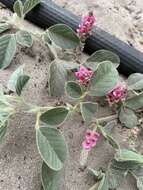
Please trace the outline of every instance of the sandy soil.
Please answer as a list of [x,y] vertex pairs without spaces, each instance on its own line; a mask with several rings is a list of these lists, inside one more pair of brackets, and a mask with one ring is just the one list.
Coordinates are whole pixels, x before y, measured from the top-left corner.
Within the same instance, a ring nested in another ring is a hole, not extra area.
[[70,10],[75,14],[80,15],[85,14],[89,10],[93,10],[97,18],[97,26],[98,26],[121,39],[122,40],[126,42],[130,45],[142,51],[143,51],[143,1],[141,0],[77,0],[54,0],[52,1]]
[[[40,180],[40,174],[41,160],[37,151],[35,140],[35,132],[34,128],[35,122],[35,116],[24,114],[22,107],[21,110],[16,116],[11,119],[4,143],[0,147],[0,190],[40,190],[41,185]],[[45,87],[47,82],[47,78],[48,66],[51,62],[48,50],[42,47],[39,43],[35,42],[34,46],[30,50],[18,48],[15,58],[9,68],[3,71],[0,71],[0,82],[6,87],[7,82],[11,73],[21,64],[25,63],[26,67],[26,72],[32,77],[28,85],[28,90],[25,95],[26,100],[38,105],[54,105],[56,101],[48,97],[47,90]],[[88,175],[87,169],[84,170],[80,165],[81,145],[86,128],[83,124],[80,116],[74,116],[61,127],[61,130],[64,134],[69,146],[69,154],[66,162],[60,190],[87,190],[95,183],[92,177]],[[101,138],[95,150],[93,150],[89,156],[87,163],[88,167],[98,168],[103,165],[106,169],[108,163],[112,157],[113,153],[113,149],[105,141],[104,143]],[[115,129],[114,134],[116,139],[121,142],[121,146],[128,143],[126,142],[127,130],[123,131],[120,126]],[[118,190],[137,190],[134,184],[134,180],[129,178]],[[101,108],[99,115],[109,114],[109,110],[106,108]],[[4,15],[12,15],[9,11],[1,9],[0,17]],[[87,9],[87,5],[86,1],[82,1],[83,6],[83,10]],[[25,22],[26,26],[34,30],[38,29]],[[73,7],[73,9],[77,6]]]

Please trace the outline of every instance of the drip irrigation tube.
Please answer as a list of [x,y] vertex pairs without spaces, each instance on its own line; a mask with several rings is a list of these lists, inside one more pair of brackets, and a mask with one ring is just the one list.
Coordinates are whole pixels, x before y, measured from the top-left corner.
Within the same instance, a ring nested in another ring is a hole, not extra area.
[[[124,75],[128,75],[132,73],[137,72],[143,73],[143,53],[137,50],[110,34],[97,27],[96,26],[93,30],[93,34],[89,38],[87,41],[85,48],[85,52],[89,54],[90,54],[100,49],[105,49],[110,50],[114,52],[119,55],[121,60],[121,64],[119,68],[119,72],[123,73]],[[81,19],[70,12],[59,6],[49,0],[43,0],[40,4],[29,13],[26,18],[27,19],[31,22],[45,29],[49,27],[54,24],[61,23],[67,24],[68,25],[75,30],[78,26]],[[13,4],[16,0],[0,0],[0,2],[7,6],[9,9],[13,10]]]

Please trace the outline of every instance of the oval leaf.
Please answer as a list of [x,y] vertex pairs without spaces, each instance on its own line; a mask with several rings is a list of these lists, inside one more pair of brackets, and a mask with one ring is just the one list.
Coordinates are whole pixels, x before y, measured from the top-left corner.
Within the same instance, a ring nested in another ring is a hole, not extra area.
[[120,149],[120,151],[119,149],[115,155],[115,160],[117,160],[119,162],[132,161],[130,162],[135,163],[139,164],[143,163],[143,155],[140,154],[127,149]]
[[94,71],[96,71],[98,67],[101,62],[105,62],[105,64],[109,61],[113,63],[113,64],[116,68],[118,67],[120,63],[120,59],[119,56],[118,56],[114,53],[110,51],[102,49],[102,50],[97,51],[90,56],[87,60],[87,63],[84,65]]
[[80,108],[82,116],[84,121],[88,123],[91,122],[92,122],[92,120],[95,116],[95,115],[98,110],[98,104],[97,103],[89,102],[82,102],[84,103],[80,103]]
[[49,77],[49,91],[51,96],[55,97],[59,97],[63,95],[65,91],[65,85],[67,78],[67,72],[63,65],[62,64],[58,64],[58,60],[54,60],[50,66]]
[[1,23],[0,26],[0,34],[6,31],[11,28],[11,25],[10,25],[6,23]]
[[4,69],[8,67],[10,64],[16,52],[16,40],[14,35],[9,35],[11,34],[0,37],[0,69]]
[[97,189],[98,190],[109,190],[109,186],[107,178],[104,173],[102,180],[101,180],[99,185]]
[[42,183],[44,190],[59,190],[60,181],[61,175],[61,171],[55,171],[51,170],[43,161],[42,168]]
[[138,123],[137,117],[133,111],[129,109],[125,108],[121,108],[120,112],[119,113],[119,119],[122,125],[123,124],[125,127],[130,128],[136,127],[136,126]]
[[129,108],[135,110],[139,109],[143,107],[143,93],[140,94],[129,99],[125,102],[125,105]]
[[18,78],[22,75],[23,75],[24,71],[23,72],[24,66],[23,64],[22,66],[18,67],[12,74],[8,82],[8,89],[14,92],[16,92],[16,86]]
[[128,79],[127,82],[130,90],[131,89],[136,90],[140,90],[143,89],[143,74],[139,73],[133,73],[135,74],[131,74]]
[[67,83],[65,89],[66,87],[66,92],[69,97],[76,99],[80,98],[82,95],[82,90],[79,84],[75,82],[71,81]]
[[33,9],[36,5],[40,3],[40,0],[26,0],[24,4],[23,14],[25,15]]
[[33,42],[32,37],[30,33],[26,31],[18,31],[16,34],[16,39],[19,44],[26,47],[31,47]]
[[20,96],[22,92],[23,89],[27,83],[29,81],[30,77],[26,75],[23,75],[19,77],[16,84],[16,93]]
[[105,64],[100,64],[96,72],[95,73],[94,77],[91,80],[91,85],[89,91],[91,96],[104,96],[116,86],[118,79],[118,73],[117,71],[111,62],[109,62]]
[[57,129],[53,128],[51,128],[44,126],[45,127],[41,127],[36,130],[36,136],[37,146],[40,154],[42,158],[49,168],[53,170],[58,171],[62,169],[63,167],[63,162],[65,161],[67,153],[67,147],[65,143],[65,141],[62,135]]
[[13,6],[14,11],[17,15],[18,17],[22,18],[23,16],[23,5],[21,1],[22,0],[17,0],[14,4],[14,8]]
[[55,44],[63,49],[74,49],[78,46],[80,45],[80,41],[77,35],[76,34],[71,28],[64,24],[57,24],[53,26],[48,29],[49,37]]
[[40,118],[41,121],[49,125],[54,125],[52,126],[57,125],[61,125],[65,120],[66,119],[69,112],[69,110],[65,107],[57,107],[52,109],[51,109],[42,114]]

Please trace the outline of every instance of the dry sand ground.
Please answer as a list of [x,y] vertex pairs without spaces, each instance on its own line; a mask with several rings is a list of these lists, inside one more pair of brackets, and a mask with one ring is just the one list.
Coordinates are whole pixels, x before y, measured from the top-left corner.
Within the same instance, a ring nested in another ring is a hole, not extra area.
[[[22,110],[11,120],[7,134],[4,143],[0,147],[0,190],[40,190],[40,173],[41,161],[36,149],[34,123],[35,125],[35,116],[24,114]],[[16,69],[21,64],[25,63],[26,67],[26,71],[31,77],[28,87],[28,90],[25,96],[26,100],[39,105],[53,105],[55,101],[48,97],[47,91],[45,88],[47,80],[48,65],[50,64],[50,58],[48,54],[48,50],[42,47],[38,42],[34,45],[29,52],[25,49],[18,49],[17,54],[10,67],[6,70],[0,72],[0,82],[6,86],[6,84],[12,71]],[[89,188],[94,182],[93,178],[88,175],[86,170],[81,170],[79,162],[81,150],[81,143],[83,139],[83,135],[86,127],[82,124],[80,116],[74,117],[68,121],[63,125],[61,130],[63,131],[69,146],[69,153],[68,160],[66,161],[64,173],[60,190],[88,190]],[[91,5],[93,3],[97,15],[99,26],[101,26],[105,29],[107,27],[109,31],[125,40],[130,39],[123,29],[127,29],[123,25],[130,27],[121,18],[121,24],[117,24],[118,28],[113,26],[111,23],[116,23],[109,16],[113,11],[110,7],[110,3],[102,0],[99,7],[95,6],[98,1],[95,4],[92,0],[87,2],[83,0],[82,3],[78,0],[77,2],[73,0],[74,1],[67,1],[66,6],[78,13],[88,9],[87,5]],[[88,165],[94,168],[102,166],[106,167],[113,154],[112,148],[104,142],[100,141],[95,149],[88,158]],[[132,178],[127,181],[117,190],[136,190],[133,179]],[[119,126],[115,131],[115,137],[120,141],[127,138],[127,130],[123,131]],[[0,12],[0,17],[5,15],[9,16],[12,14],[8,11],[3,9]],[[99,115],[109,114],[106,108],[102,109]],[[104,12],[106,5],[109,12],[108,20],[104,13]],[[31,24],[25,23],[27,27],[36,30]],[[142,150],[141,143],[139,149]],[[126,142],[122,142],[121,144],[126,144]],[[132,16],[128,18],[132,20]],[[137,46],[139,50],[141,46]],[[134,44],[137,43],[133,40]],[[110,24],[112,27],[108,27]],[[104,6],[104,8],[100,8]],[[102,19],[102,15],[104,15]]]

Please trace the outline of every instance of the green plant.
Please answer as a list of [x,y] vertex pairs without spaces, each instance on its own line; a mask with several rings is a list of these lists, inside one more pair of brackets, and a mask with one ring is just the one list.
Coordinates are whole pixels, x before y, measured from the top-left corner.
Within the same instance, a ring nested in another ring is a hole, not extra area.
[[[40,3],[40,0],[27,0],[24,4],[19,0],[14,3],[14,14],[12,19],[8,20],[3,20],[0,24],[0,34],[12,29],[12,34],[8,34],[0,36],[0,68],[5,69],[9,66],[16,52],[17,44],[28,48],[32,46],[33,41],[35,37],[40,40],[42,40],[47,48],[50,48],[53,60],[49,69],[49,95],[60,98],[62,96],[68,96],[71,103],[67,103],[63,106],[51,107],[47,106],[43,107],[36,106],[26,102],[22,95],[27,83],[31,78],[24,74],[24,65],[20,66],[11,76],[7,86],[9,90],[15,93],[15,95],[5,94],[1,84],[0,93],[0,140],[1,142],[7,130],[9,118],[17,112],[17,106],[25,105],[27,112],[36,114],[36,121],[35,125],[37,146],[41,157],[43,161],[42,168],[42,183],[44,190],[58,190],[59,183],[64,163],[68,152],[66,143],[63,136],[58,128],[61,125],[65,122],[67,118],[75,112],[81,115],[85,124],[90,130],[86,133],[86,137],[83,143],[83,148],[89,150],[95,146],[101,134],[115,150],[115,154],[106,171],[99,171],[91,170],[94,174],[99,182],[91,190],[97,189],[100,190],[116,189],[120,184],[125,176],[129,173],[133,175],[137,181],[138,190],[142,190],[142,177],[143,155],[130,150],[120,148],[120,146],[112,136],[112,129],[113,121],[116,120],[123,126],[131,130],[140,126],[138,113],[143,106],[143,74],[137,73],[130,75],[123,85],[121,81],[117,69],[120,63],[120,59],[116,54],[106,50],[100,50],[91,55],[83,64],[80,59],[80,55],[92,26],[95,21],[92,12],[85,20],[91,19],[90,27],[85,30],[85,25],[84,20],[76,34],[69,26],[62,24],[58,24],[53,26],[41,33],[33,33],[22,27],[22,21],[27,13],[38,4]],[[97,117],[98,110],[100,100],[105,101],[111,110],[114,108],[114,114],[100,118]]]

